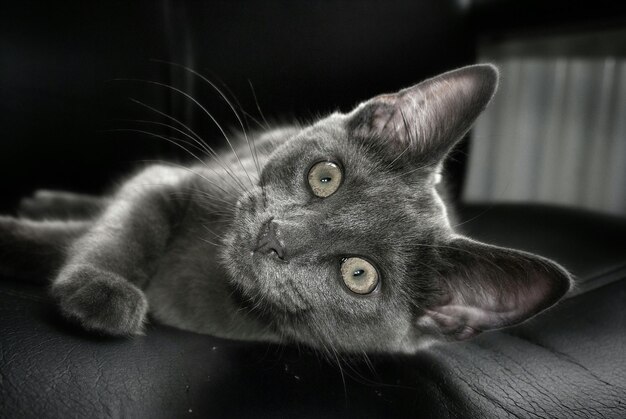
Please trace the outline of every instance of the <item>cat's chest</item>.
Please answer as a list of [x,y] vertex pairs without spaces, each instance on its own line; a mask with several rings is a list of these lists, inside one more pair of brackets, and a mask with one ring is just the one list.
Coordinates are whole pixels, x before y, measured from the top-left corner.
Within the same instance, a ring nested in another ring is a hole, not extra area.
[[[231,321],[230,314],[232,307],[225,271],[220,262],[218,236],[213,237],[199,220],[189,217],[180,227],[171,239],[166,251],[159,260],[145,290],[153,315],[160,320],[171,325],[205,333],[213,331],[217,325],[225,325]],[[218,230],[212,234],[221,235],[222,231]]]

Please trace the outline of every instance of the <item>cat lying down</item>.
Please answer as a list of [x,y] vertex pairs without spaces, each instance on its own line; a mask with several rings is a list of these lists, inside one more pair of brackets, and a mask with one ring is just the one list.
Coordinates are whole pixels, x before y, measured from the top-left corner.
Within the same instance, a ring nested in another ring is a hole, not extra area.
[[[10,277],[50,278],[50,291],[63,316],[88,330],[105,335],[140,335],[149,315],[158,322],[191,331],[229,338],[300,343],[324,350],[351,352],[412,352],[430,342],[440,340],[465,340],[482,332],[518,324],[556,303],[571,287],[570,275],[555,262],[529,253],[484,244],[455,233],[437,186],[444,158],[488,104],[496,89],[499,74],[492,65],[475,65],[448,72],[398,92],[373,97],[346,114],[334,113],[308,126],[286,126],[242,137],[225,151],[188,167],[162,165],[148,167],[126,180],[113,195],[101,198],[57,192],[41,192],[22,202],[20,218],[0,217],[0,274]],[[180,129],[188,139],[185,147],[211,153],[192,130]]]

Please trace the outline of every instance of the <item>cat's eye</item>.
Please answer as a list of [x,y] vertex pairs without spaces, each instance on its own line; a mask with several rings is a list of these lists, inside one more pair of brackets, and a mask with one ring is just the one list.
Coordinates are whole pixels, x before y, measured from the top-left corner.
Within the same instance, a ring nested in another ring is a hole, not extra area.
[[312,192],[316,197],[325,198],[336,192],[341,184],[343,177],[342,169],[335,163],[327,161],[317,163],[310,168],[307,179]]
[[353,292],[357,294],[369,294],[375,290],[379,282],[379,275],[377,270],[370,262],[358,257],[350,257],[343,260],[341,266],[341,276],[346,286]]

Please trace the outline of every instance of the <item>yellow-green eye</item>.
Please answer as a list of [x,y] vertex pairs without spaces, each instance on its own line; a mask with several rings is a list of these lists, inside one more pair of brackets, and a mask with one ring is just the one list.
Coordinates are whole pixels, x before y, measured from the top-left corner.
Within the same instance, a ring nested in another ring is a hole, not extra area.
[[346,286],[353,292],[359,294],[368,294],[375,290],[379,280],[379,276],[375,267],[369,262],[363,259],[356,257],[351,257],[344,259],[341,265],[341,272],[342,278]]
[[343,176],[341,169],[337,164],[325,161],[324,162],[320,162],[312,166],[308,174],[308,182],[313,194],[318,197],[325,198],[331,195],[337,191],[341,183]]

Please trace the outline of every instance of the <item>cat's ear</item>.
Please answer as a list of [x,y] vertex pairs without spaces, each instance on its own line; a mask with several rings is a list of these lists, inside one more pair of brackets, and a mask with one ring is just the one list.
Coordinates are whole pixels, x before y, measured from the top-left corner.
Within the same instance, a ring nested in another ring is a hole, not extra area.
[[426,308],[417,321],[417,327],[425,332],[454,340],[465,340],[487,330],[503,328],[522,322],[556,303],[571,288],[571,277],[562,267],[547,259],[525,252],[488,245],[459,236],[440,248],[443,264],[439,271],[439,279],[442,290],[442,298],[438,303]]
[[457,141],[461,139],[490,101],[494,94],[498,83],[498,70],[490,63],[465,67],[445,73],[393,94],[380,95],[361,104],[348,115],[348,129],[355,137],[376,138],[388,143],[395,151],[417,155],[423,160],[441,160]]

